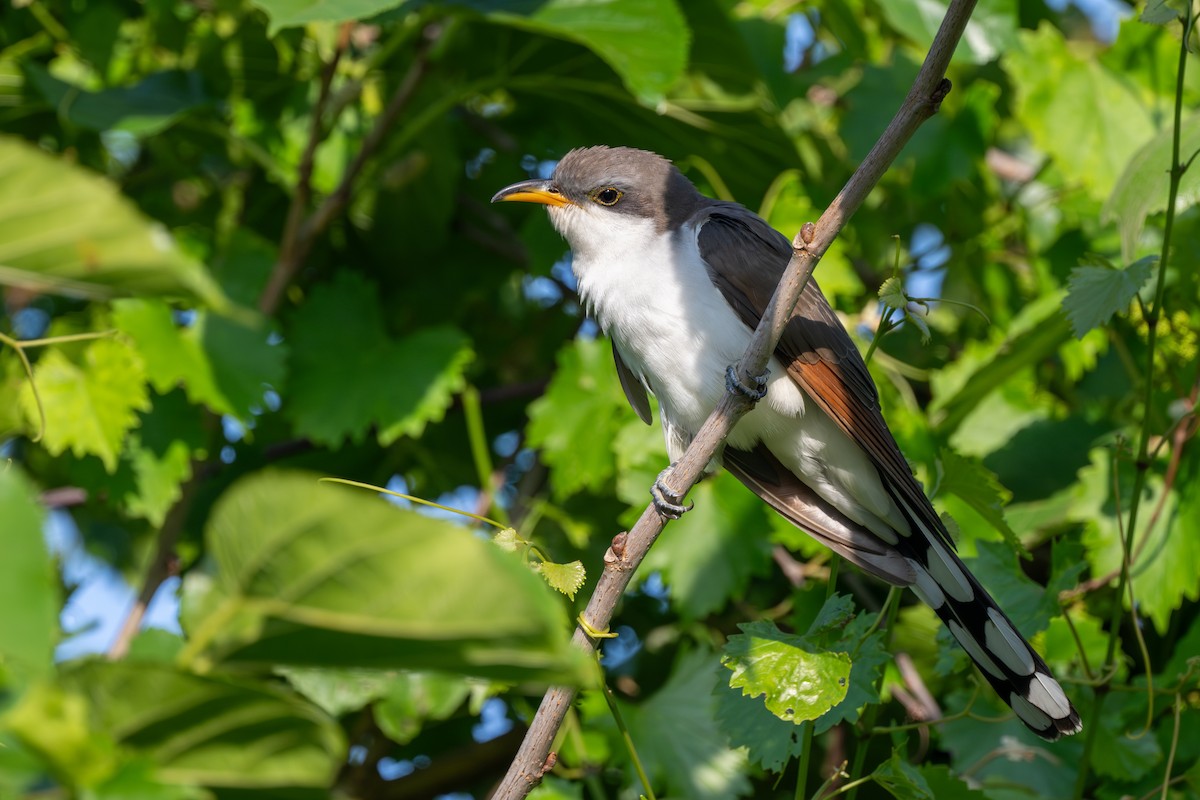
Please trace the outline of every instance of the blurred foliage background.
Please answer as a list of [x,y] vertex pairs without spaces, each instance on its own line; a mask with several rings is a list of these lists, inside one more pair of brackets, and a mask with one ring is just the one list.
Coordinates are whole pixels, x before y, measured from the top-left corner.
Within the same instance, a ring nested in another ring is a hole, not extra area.
[[[566,643],[612,536],[637,517],[666,458],[659,430],[641,425],[621,396],[606,343],[575,300],[565,246],[537,209],[488,206],[498,187],[548,170],[568,148],[599,143],[643,147],[669,156],[705,191],[752,207],[790,236],[827,205],[899,107],[945,9],[937,0],[467,0],[460,2],[242,0],[10,0],[0,27],[0,520],[0,798],[482,798],[503,772],[548,681],[583,685],[538,798],[631,798],[645,792],[591,670]],[[831,586],[829,555],[721,474],[694,490],[695,511],[668,527],[624,601],[603,659],[621,716],[658,797],[806,797],[819,790],[907,798],[1200,798],[1200,492],[1196,424],[1200,170],[1181,171],[1200,148],[1200,78],[1186,0],[1141,5],[982,0],[950,67],[954,88],[820,265],[815,276],[864,349],[878,335],[871,365],[891,427],[978,574],[1057,671],[1086,721],[1082,735],[1050,746],[1031,737],[995,699],[923,605],[884,603],[887,588],[846,568]],[[753,644],[783,631],[853,664],[846,698],[824,703],[803,726],[769,711],[787,665],[755,658]],[[322,482],[323,474],[377,484],[495,519],[502,529]]]

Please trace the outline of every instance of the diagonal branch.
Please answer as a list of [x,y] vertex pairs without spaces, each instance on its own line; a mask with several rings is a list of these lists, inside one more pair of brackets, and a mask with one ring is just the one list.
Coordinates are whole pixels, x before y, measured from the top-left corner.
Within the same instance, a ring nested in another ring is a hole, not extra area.
[[326,78],[330,78],[342,49],[342,40],[349,37],[339,37],[339,48],[325,73],[315,109],[310,139],[300,165],[299,180],[282,239],[279,258],[258,303],[259,311],[269,315],[276,311],[284,293],[307,256],[315,240],[348,205],[355,184],[369,159],[374,155],[401,114],[407,107],[428,70],[430,49],[440,36],[442,28],[432,25],[426,29],[413,62],[393,94],[385,110],[376,120],[335,190],[306,219],[304,215],[311,192],[311,176],[313,157],[320,138],[320,118],[328,97]]
[[[816,224],[807,223],[793,242],[793,254],[772,300],[736,370],[744,383],[763,373],[795,305],[821,257],[918,128],[936,112],[951,86],[944,73],[975,5],[975,0],[953,0],[910,92],[879,140]],[[649,504],[629,534],[618,534],[604,558],[605,567],[581,620],[594,631],[606,631],[617,603],[636,570],[664,526],[664,519]],[[574,697],[574,688],[554,687],[546,693],[515,759],[491,800],[517,800],[525,797],[543,776],[552,743]],[[739,393],[726,393],[671,473],[670,485],[691,490],[736,422],[750,409],[752,402]],[[574,634],[574,643],[589,654],[595,650],[595,643],[581,625]]]

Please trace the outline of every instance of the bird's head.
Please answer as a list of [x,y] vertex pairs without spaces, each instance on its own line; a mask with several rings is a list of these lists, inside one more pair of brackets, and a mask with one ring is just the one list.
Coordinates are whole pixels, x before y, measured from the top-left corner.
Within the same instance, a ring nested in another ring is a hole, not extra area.
[[560,160],[550,178],[523,181],[506,187],[495,194],[491,202],[507,201],[540,203],[547,207],[552,223],[566,238],[577,255],[597,246],[610,246],[614,239],[675,230],[704,199],[670,161],[651,152],[629,148],[597,146],[572,150]]

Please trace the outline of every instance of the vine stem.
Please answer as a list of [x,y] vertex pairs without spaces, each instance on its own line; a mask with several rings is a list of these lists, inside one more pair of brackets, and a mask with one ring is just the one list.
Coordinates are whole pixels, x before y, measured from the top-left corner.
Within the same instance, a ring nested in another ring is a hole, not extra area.
[[[952,0],[925,60],[905,100],[881,137],[816,224],[807,223],[793,241],[793,255],[737,369],[738,376],[747,383],[763,372],[801,294],[819,260],[922,123],[936,113],[951,86],[944,74],[977,0]],[[651,504],[647,506],[631,532],[618,534],[604,557],[604,569],[581,619],[593,631],[606,631],[620,597],[666,522]],[[493,800],[520,800],[540,782],[553,740],[574,698],[575,687],[552,687],[544,696],[517,755],[492,796]],[[751,406],[749,399],[739,393],[727,393],[693,440],[686,453],[666,477],[666,483],[685,494],[700,479],[724,438]],[[582,625],[576,628],[574,644],[591,655],[596,644]]]
[[[1184,80],[1188,53],[1187,44],[1194,22],[1192,3],[1187,2],[1180,45],[1174,108],[1171,162],[1169,173],[1169,186],[1162,243],[1152,304],[1144,316],[1148,325],[1147,346],[1147,366],[1144,379],[1142,418],[1136,460],[1136,470],[1123,542],[1123,559],[1112,613],[1103,673],[1110,673],[1114,662],[1125,597],[1130,578],[1132,548],[1135,537],[1141,496],[1145,486],[1149,469],[1149,445],[1152,433],[1152,410],[1155,390],[1154,371],[1159,319],[1161,315],[1165,290],[1166,266],[1170,252],[1178,194],[1182,176],[1190,164],[1181,162],[1181,141]],[[1097,733],[1100,726],[1094,722],[1090,727],[1081,759],[1074,794],[1075,800],[1081,800],[1086,787]],[[1106,693],[1101,690],[1096,693],[1092,708],[1092,720],[1099,719]]]

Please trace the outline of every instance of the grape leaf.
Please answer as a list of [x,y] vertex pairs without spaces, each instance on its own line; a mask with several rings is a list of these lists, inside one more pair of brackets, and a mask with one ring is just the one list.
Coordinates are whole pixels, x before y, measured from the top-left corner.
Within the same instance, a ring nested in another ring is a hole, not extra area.
[[722,654],[721,663],[732,672],[728,684],[733,688],[741,688],[744,694],[751,697],[763,696],[766,707],[779,718],[799,723],[816,719],[845,698],[851,669],[851,661],[846,653],[821,651],[814,648],[804,636],[784,634],[771,621],[739,624],[742,633],[729,637]]
[[[109,473],[116,471],[126,434],[139,423],[138,412],[149,410],[150,406],[143,361],[137,352],[122,339],[104,338],[88,342],[76,361],[68,357],[64,349],[53,347],[43,354],[34,369],[34,380],[46,417],[46,427],[43,444],[50,453],[58,455],[69,450],[76,456],[97,455]],[[39,418],[32,387],[25,384],[20,399],[26,415],[35,426]]]
[[553,589],[574,599],[575,595],[586,579],[586,572],[582,562],[577,560],[567,563],[561,564],[553,562],[539,562],[533,565],[534,570],[540,574]]
[[176,323],[170,308],[160,300],[124,299],[114,302],[113,323],[133,339],[146,364],[147,377],[157,392],[165,393],[181,385],[190,400],[218,414],[227,414],[244,421],[250,419],[256,409],[261,407],[265,388],[282,389],[287,346],[273,341],[270,330],[201,311],[196,313],[190,325],[182,328]]
[[1072,270],[1068,285],[1068,292],[1063,302],[1063,307],[1077,338],[1081,338],[1089,331],[1106,323],[1114,314],[1127,308],[1132,299],[1150,278],[1152,268],[1158,261],[1158,256],[1147,256],[1121,270],[1096,259],[1091,259]]
[[1036,31],[1019,31],[1019,46],[1008,50],[1001,60],[1016,90],[1015,113],[1040,149],[1049,154],[1067,179],[1089,189],[1095,200],[1106,200],[1136,149],[1156,133],[1149,110],[1130,81],[1109,68],[1098,56],[1099,45],[1065,41],[1063,33],[1044,19]]
[[1011,492],[1001,485],[998,478],[978,460],[962,456],[952,450],[943,448],[939,455],[942,471],[939,491],[954,494],[965,502],[994,528],[1002,534],[1006,543],[1025,559],[1032,559],[1031,555],[1009,525],[1004,514],[1004,507],[1011,498]]
[[560,350],[556,371],[545,393],[529,406],[528,443],[541,449],[542,458],[552,469],[550,478],[555,497],[561,499],[583,490],[601,491],[614,475],[615,463],[613,443],[626,419],[631,415],[613,367],[610,345],[600,340],[578,339]]
[[750,760],[773,772],[781,773],[790,760],[802,753],[801,734],[802,728],[773,714],[762,701],[744,695],[742,691],[731,687],[726,683],[718,681],[714,690],[717,700],[716,720],[722,732],[729,737],[731,746],[746,748]]
[[378,429],[378,441],[385,446],[406,435],[418,435],[429,422],[440,420],[449,406],[454,393],[465,385],[464,370],[474,356],[464,335],[454,328],[442,327],[420,330],[402,339],[392,339],[384,329],[382,312],[371,285],[354,273],[342,272],[330,283],[316,287],[304,305],[293,316],[288,331],[290,402],[286,409],[298,434],[324,444],[337,445],[347,438],[360,442],[372,426]]
[[935,796],[919,771],[905,759],[902,752],[896,749],[888,760],[882,763],[871,775],[872,779],[899,800],[935,800]]
[[685,655],[675,666],[669,679],[655,694],[636,707],[622,707],[621,711],[642,761],[651,779],[662,780],[670,795],[697,800],[720,800],[748,794],[751,788],[744,771],[746,756],[742,751],[732,749],[714,720],[712,691],[717,680],[717,673],[711,653],[701,650]]

